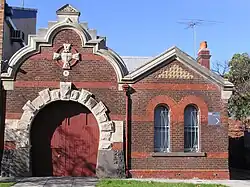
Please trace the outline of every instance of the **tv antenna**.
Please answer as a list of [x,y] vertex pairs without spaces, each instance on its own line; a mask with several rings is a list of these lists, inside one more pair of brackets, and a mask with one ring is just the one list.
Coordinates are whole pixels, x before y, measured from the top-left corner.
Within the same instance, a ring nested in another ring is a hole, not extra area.
[[196,58],[196,51],[197,53],[196,48],[196,27],[198,26],[207,25],[219,23],[221,23],[223,22],[213,21],[198,19],[183,19],[179,21],[176,23],[183,24],[187,25],[188,26],[184,28],[186,29],[190,29],[190,27],[193,31],[193,37],[194,53],[194,58]]

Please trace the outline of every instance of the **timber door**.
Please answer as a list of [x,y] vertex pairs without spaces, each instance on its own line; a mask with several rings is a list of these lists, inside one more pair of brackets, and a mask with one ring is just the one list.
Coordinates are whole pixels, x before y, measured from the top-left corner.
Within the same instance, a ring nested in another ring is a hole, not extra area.
[[77,103],[58,101],[47,106],[39,112],[35,119],[31,129],[32,157],[32,167],[34,176],[95,176],[95,172],[97,160],[97,156],[99,140],[99,130],[98,125],[92,113],[86,108]]

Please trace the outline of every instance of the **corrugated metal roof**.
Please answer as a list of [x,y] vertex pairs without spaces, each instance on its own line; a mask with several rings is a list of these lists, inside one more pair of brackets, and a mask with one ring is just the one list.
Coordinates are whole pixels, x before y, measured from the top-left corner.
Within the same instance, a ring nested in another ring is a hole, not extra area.
[[154,58],[155,57],[148,57],[132,56],[121,56],[121,57],[126,65],[128,69],[129,72],[131,72],[135,70],[148,62]]

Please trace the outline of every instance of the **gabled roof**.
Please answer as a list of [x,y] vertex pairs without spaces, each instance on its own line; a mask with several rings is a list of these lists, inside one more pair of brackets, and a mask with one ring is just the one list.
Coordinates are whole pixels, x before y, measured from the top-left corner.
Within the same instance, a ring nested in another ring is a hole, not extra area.
[[172,61],[175,59],[182,63],[202,76],[214,83],[230,90],[233,89],[234,85],[220,76],[205,67],[201,65],[194,59],[190,56],[175,46],[170,48],[161,54],[152,59],[147,62],[145,60],[145,64],[131,72],[123,78],[123,81],[135,82],[136,81],[142,77],[148,75],[148,73],[159,66],[162,66],[162,64],[167,62],[168,61]]

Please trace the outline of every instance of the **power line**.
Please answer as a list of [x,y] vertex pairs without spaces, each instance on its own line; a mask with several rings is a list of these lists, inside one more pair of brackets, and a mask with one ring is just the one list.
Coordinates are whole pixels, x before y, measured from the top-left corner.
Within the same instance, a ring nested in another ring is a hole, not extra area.
[[179,21],[176,23],[183,24],[187,25],[188,26],[184,28],[186,29],[190,29],[190,27],[193,31],[193,39],[194,55],[194,59],[196,56],[196,36],[197,38],[196,33],[196,28],[197,26],[208,25],[220,23],[221,23],[223,22],[215,21],[206,20],[198,19],[183,19]]

